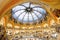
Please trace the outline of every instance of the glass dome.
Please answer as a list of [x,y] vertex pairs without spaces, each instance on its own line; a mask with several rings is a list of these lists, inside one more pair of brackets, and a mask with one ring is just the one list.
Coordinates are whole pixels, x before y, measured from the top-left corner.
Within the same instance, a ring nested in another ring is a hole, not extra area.
[[15,6],[17,7],[12,8],[12,14],[13,18],[22,23],[33,23],[38,22],[44,19],[46,15],[46,10],[44,9],[39,5],[28,2],[29,3],[24,3],[20,5]]

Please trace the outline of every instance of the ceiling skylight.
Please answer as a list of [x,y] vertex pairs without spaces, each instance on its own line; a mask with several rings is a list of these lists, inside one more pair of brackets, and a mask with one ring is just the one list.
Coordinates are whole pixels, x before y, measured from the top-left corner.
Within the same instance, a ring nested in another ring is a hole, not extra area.
[[30,3],[29,1],[28,3],[24,3],[20,5],[18,5],[12,9],[12,14],[13,18],[20,22],[25,23],[34,23],[41,20],[45,18],[46,11],[41,7],[40,6],[40,5]]

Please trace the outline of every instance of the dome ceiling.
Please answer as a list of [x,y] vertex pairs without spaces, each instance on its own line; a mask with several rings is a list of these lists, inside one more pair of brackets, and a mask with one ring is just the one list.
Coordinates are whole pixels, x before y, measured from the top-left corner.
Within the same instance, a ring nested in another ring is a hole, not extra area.
[[12,9],[12,14],[13,18],[20,22],[25,23],[34,23],[40,21],[44,19],[47,13],[46,14],[46,10],[41,7],[41,5],[34,4],[30,2],[26,2],[28,3],[24,3],[20,5],[18,5],[13,8]]
[[[2,5],[0,6],[1,9],[0,11],[0,13],[2,13],[1,20],[0,21],[0,27],[5,30],[5,32],[2,30],[1,34],[4,34],[4,36],[3,35],[0,35],[3,36],[2,39],[5,40],[5,38],[4,37],[6,37],[7,34],[7,37],[8,39],[6,39],[7,40],[9,39],[9,40],[46,40],[47,39],[47,40],[50,40],[50,39],[53,40],[53,39],[56,39],[57,40],[56,38],[58,37],[59,33],[56,32],[59,31],[58,26],[60,26],[60,18],[59,18],[54,15],[53,15],[54,12],[51,11],[55,11],[51,9],[50,6],[48,7],[48,5],[43,4],[43,3],[39,4],[40,3],[40,0],[38,0],[38,2],[37,2],[37,0],[30,0],[30,1],[26,1],[26,0],[23,1],[23,0],[9,0],[6,2],[6,5],[5,5],[2,7]],[[32,25],[29,25],[30,23],[34,23]],[[33,3],[30,3],[31,1],[33,1]],[[26,23],[29,23],[29,24],[26,25]],[[41,23],[38,23],[38,22],[41,22]],[[26,4],[25,2],[27,2]],[[36,3],[35,5],[34,3]],[[43,6],[41,4],[43,4]],[[2,28],[3,26],[4,28]],[[46,0],[43,1],[46,1]],[[23,23],[23,24],[20,24]],[[50,1],[48,0],[48,1]],[[15,4],[17,4],[15,5]],[[11,9],[13,9],[11,10]],[[49,14],[47,15],[47,14]],[[41,20],[43,20],[41,21]],[[45,21],[45,20],[47,20]],[[20,22],[22,22],[20,23]],[[37,23],[35,24],[35,23]],[[5,1],[4,1],[5,2]],[[20,1],[20,2],[19,1]],[[22,1],[22,2],[21,1]],[[7,2],[8,2],[8,3]],[[19,2],[19,3],[18,3]],[[39,2],[39,3],[38,3]],[[4,4],[4,3],[3,3]],[[20,5],[19,5],[20,4]],[[1,7],[2,7],[2,8]],[[56,12],[55,13],[56,13]],[[57,13],[58,14],[58,13]],[[1,14],[0,14],[1,15]],[[13,17],[13,18],[12,17]],[[25,23],[25,24],[24,23]],[[4,28],[5,28],[5,29]],[[57,29],[56,29],[57,28]],[[3,32],[4,32],[4,33]],[[6,34],[6,35],[5,35]],[[32,38],[33,37],[33,38]]]
[[[5,17],[7,16],[8,18],[5,19],[8,19],[8,21],[10,21],[11,22],[12,21],[12,23],[16,24],[15,23],[17,24],[15,20],[17,20],[18,21],[18,23],[20,25],[20,21],[21,23],[29,23],[29,24],[31,23],[32,24],[32,23],[36,23],[37,24],[38,23],[38,24],[41,23],[42,26],[46,22],[46,23],[50,23],[50,22],[47,22],[50,21],[50,19],[52,19],[53,18],[55,21],[57,21],[57,18],[55,17],[50,10],[50,7],[48,7],[48,5],[44,4],[44,2],[41,2],[41,1],[19,1],[19,0],[17,0],[15,1],[13,0],[5,5],[4,8],[0,11],[0,13],[2,13],[2,15],[0,17],[4,16]],[[12,16],[14,19],[10,20],[11,18],[10,18],[12,13]],[[30,2],[33,2],[33,3],[30,3]],[[12,12],[11,12],[11,9],[12,9]],[[45,15],[48,14],[48,16]],[[44,21],[44,20],[47,20],[47,21]],[[9,15],[9,17],[7,15]],[[44,19],[45,17],[46,19]],[[40,21],[43,20],[43,21]],[[34,3],[36,3],[34,4]],[[19,5],[19,4],[21,4]],[[42,5],[44,5],[42,6]],[[20,14],[22,14],[20,15]],[[46,17],[48,17],[46,18]],[[47,19],[47,18],[49,18]],[[14,20],[14,19],[16,19]],[[38,22],[40,22],[38,23]],[[8,5],[8,6],[7,6]],[[47,8],[48,7],[48,8]],[[6,10],[6,11],[5,11]]]

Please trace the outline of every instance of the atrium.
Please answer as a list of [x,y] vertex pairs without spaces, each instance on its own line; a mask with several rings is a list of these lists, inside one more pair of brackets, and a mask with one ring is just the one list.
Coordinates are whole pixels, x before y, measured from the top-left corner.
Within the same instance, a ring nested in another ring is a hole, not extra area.
[[0,40],[60,40],[60,1],[59,3],[60,0],[7,0],[3,1],[5,0],[0,0],[0,6],[1,4],[0,9]]

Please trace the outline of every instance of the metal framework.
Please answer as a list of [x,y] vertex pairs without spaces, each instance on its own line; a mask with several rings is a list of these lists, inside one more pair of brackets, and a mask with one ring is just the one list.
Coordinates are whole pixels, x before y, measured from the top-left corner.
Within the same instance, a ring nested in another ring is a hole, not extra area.
[[45,9],[44,9],[39,5],[33,4],[30,2],[26,3],[24,3],[13,8],[12,9],[12,14],[13,18],[20,22],[25,23],[34,23],[38,21],[40,21],[44,19],[46,15],[47,14]]

